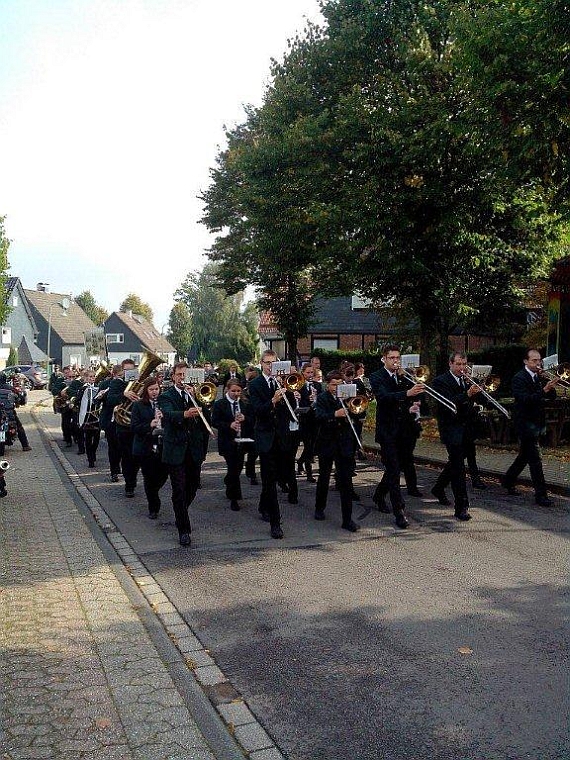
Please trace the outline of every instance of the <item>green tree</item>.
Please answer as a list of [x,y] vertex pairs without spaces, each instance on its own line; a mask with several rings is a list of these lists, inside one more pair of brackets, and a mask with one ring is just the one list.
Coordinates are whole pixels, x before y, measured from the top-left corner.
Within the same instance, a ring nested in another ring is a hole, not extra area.
[[504,147],[491,140],[477,139],[482,130],[476,97],[462,67],[466,42],[465,8],[505,5],[499,2],[458,3],[447,0],[329,0],[321,3],[326,25],[323,31],[311,26],[294,41],[282,64],[273,64],[273,80],[260,109],[248,113],[247,122],[228,134],[228,149],[220,154],[207,194],[205,222],[218,236],[209,256],[220,263],[223,283],[248,279],[260,287],[262,305],[269,306],[282,330],[295,307],[300,331],[314,295],[359,292],[380,304],[395,300],[419,325],[421,350],[429,364],[447,353],[447,336],[454,327],[482,319],[503,321],[519,301],[521,285],[547,272],[560,247],[560,221],[543,186],[505,164]]
[[10,312],[10,308],[7,304],[6,291],[7,270],[9,270],[8,253],[10,241],[6,235],[4,224],[6,217],[0,217],[0,324],[4,324]]
[[135,314],[137,314],[145,318],[148,322],[153,323],[154,316],[152,308],[148,304],[143,302],[138,295],[131,293],[128,294],[119,307],[119,311],[124,313],[131,311]]
[[192,339],[191,352],[196,359],[216,361],[223,357],[233,357],[241,364],[251,361],[256,354],[257,344],[257,320],[253,317],[253,306],[243,307],[243,293],[229,295],[218,286],[217,268],[215,264],[209,263],[199,272],[190,273],[180,288],[175,292],[175,300],[185,306],[191,318],[191,329]]
[[190,311],[183,301],[178,301],[173,307],[169,316],[169,324],[167,336],[170,343],[175,347],[177,354],[185,359],[187,356],[192,344],[192,319]]
[[103,324],[109,316],[109,312],[97,304],[93,296],[89,290],[84,291],[74,298],[75,301],[95,324],[99,326]]

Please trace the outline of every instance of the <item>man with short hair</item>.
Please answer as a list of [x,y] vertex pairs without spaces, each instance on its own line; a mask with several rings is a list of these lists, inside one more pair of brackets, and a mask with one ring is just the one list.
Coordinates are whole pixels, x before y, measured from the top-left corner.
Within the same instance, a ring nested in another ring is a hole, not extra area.
[[408,493],[415,496],[421,495],[417,489],[417,482],[413,458],[413,451],[418,434],[415,422],[416,398],[425,391],[422,383],[411,384],[408,380],[401,378],[399,373],[401,356],[399,346],[395,345],[387,345],[384,350],[382,360],[384,366],[370,376],[371,388],[377,403],[375,441],[380,444],[381,458],[385,471],[374,495],[374,500],[383,512],[389,511],[385,504],[385,495],[389,494],[396,525],[401,529],[406,529],[409,524],[405,514],[405,504],[402,498],[400,486],[400,471],[405,471]]
[[449,501],[445,494],[445,486],[450,482],[453,493],[455,517],[461,521],[471,520],[466,484],[465,455],[465,438],[469,433],[469,427],[474,414],[474,396],[481,392],[481,388],[468,382],[466,378],[467,357],[464,352],[457,351],[450,354],[448,371],[436,377],[431,387],[455,406],[455,412],[442,403],[437,402],[436,409],[440,439],[447,449],[448,460],[431,491],[441,504],[448,505]]
[[193,389],[185,385],[185,371],[188,366],[186,362],[179,362],[174,365],[171,377],[174,384],[158,396],[158,406],[162,413],[163,439],[162,461],[168,466],[172,490],[172,501],[180,544],[184,546],[190,546],[191,525],[189,518],[188,509],[195,498],[200,482],[200,473],[204,455],[203,433],[204,425],[200,417],[200,411],[190,399],[189,395],[194,393]]
[[545,416],[544,409],[546,402],[556,398],[555,386],[559,381],[559,377],[553,377],[545,382],[541,380],[542,364],[540,352],[535,349],[527,349],[523,369],[515,374],[511,382],[512,391],[515,401],[515,426],[519,440],[519,453],[503,477],[501,483],[511,495],[517,495],[516,486],[517,478],[528,463],[532,482],[535,492],[535,501],[539,506],[548,507],[553,505],[548,495],[543,471],[539,437],[545,432]]

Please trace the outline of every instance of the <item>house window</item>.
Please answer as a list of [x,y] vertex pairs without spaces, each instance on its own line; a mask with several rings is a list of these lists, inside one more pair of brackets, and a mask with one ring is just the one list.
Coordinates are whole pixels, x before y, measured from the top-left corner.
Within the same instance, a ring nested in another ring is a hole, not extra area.
[[124,334],[107,334],[106,336],[107,344],[111,344],[124,343]]
[[315,338],[313,341],[313,349],[321,349],[330,351],[334,351],[338,350],[339,344],[338,338]]
[[18,297],[17,295],[13,295],[12,298],[12,305],[13,307],[17,307],[18,305]]
[[2,343],[5,344],[10,344],[11,342],[11,328],[6,327],[2,327]]

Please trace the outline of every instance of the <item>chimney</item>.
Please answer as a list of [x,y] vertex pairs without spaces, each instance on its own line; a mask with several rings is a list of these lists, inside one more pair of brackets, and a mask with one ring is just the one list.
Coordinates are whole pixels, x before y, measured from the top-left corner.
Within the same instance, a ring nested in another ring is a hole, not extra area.
[[38,291],[45,292],[49,292],[48,289],[49,283],[38,282],[36,286],[37,290]]

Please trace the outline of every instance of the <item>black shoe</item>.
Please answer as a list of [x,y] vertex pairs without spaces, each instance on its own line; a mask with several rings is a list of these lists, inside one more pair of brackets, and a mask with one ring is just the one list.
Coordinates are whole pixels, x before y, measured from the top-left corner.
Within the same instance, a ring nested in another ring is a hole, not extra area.
[[430,490],[432,494],[438,501],[440,505],[449,506],[451,503],[447,497],[444,490],[440,490],[435,487]]
[[111,474],[111,482],[117,482],[119,481],[119,477],[118,474]]
[[391,508],[387,505],[385,499],[385,495],[381,494],[375,493],[373,498],[373,502],[377,505],[378,509],[381,513],[385,513],[387,514],[392,512]]
[[349,522],[345,522],[341,524],[342,529],[346,530],[353,533],[357,532],[360,530],[360,526],[355,523],[354,521],[350,520]]
[[132,489],[126,489],[125,492],[125,497],[130,498],[134,497],[134,490]]
[[351,499],[354,501],[360,501],[360,497],[353,488],[351,495]]
[[272,527],[271,528],[271,537],[274,539],[283,539],[283,532],[280,526],[274,526]]
[[406,517],[403,510],[398,510],[395,514],[395,520],[396,526],[401,529],[405,529],[409,527],[409,522]]
[[152,520],[156,520],[158,517],[159,513],[157,512],[149,512],[148,517]]
[[486,490],[487,486],[485,482],[480,479],[474,479],[471,484],[474,489],[482,490]]
[[325,520],[325,514],[323,510],[316,509],[314,515],[314,519],[320,521]]
[[540,506],[545,507],[551,507],[554,505],[552,500],[550,499],[546,496],[539,496],[535,497],[535,503]]
[[466,507],[465,509],[457,510],[455,512],[455,518],[461,521],[468,521],[473,518],[472,517],[470,513],[468,511]]
[[258,481],[256,477],[254,477],[250,479],[250,484],[253,485],[258,485]]
[[89,461],[88,466],[90,468],[94,468],[95,466],[95,461]]
[[299,475],[303,474],[304,470],[304,465],[302,461],[298,460],[297,463],[297,474]]
[[513,484],[509,483],[503,478],[501,478],[500,483],[505,490],[506,490],[508,495],[515,496],[521,495],[520,493]]
[[237,500],[231,500],[230,505],[230,509],[233,511],[240,511],[240,506]]
[[423,494],[420,490],[416,488],[415,489],[411,489],[407,488],[407,494],[410,496],[414,497],[418,497],[418,498],[423,496]]
[[185,546],[190,546],[191,542],[191,537],[189,533],[181,533],[179,537],[179,541],[180,545]]
[[0,489],[0,498],[6,497],[8,492],[7,491],[6,487],[4,487]]

